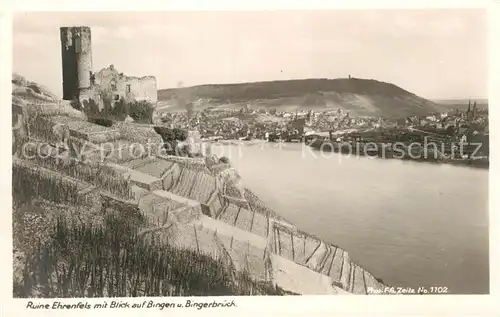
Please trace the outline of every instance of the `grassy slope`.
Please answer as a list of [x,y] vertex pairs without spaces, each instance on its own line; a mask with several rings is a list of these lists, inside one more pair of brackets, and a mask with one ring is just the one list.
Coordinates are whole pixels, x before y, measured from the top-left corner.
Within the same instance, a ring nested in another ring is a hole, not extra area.
[[172,111],[183,110],[181,103],[175,101],[175,97],[199,102],[201,108],[207,107],[224,108],[236,108],[244,106],[249,103],[256,108],[275,108],[281,111],[293,111],[297,109],[314,109],[321,110],[341,108],[350,111],[352,115],[397,117],[413,115],[423,115],[437,111],[439,107],[433,102],[417,96],[393,84],[367,79],[313,79],[261,82],[237,84],[205,85],[183,88],[159,90],[158,95],[162,105],[169,105]]

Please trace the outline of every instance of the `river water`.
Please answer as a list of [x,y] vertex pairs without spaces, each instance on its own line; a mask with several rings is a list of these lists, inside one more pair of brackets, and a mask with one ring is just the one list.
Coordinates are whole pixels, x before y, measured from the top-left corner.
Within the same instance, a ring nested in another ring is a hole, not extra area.
[[489,293],[488,188],[488,171],[474,168],[349,156],[333,153],[320,153],[301,144],[280,144],[268,143],[260,145],[220,145],[213,148],[213,154],[228,156],[242,177],[244,184],[279,214],[299,228],[347,250],[354,261],[391,286],[414,287],[447,287],[450,293],[469,294]]

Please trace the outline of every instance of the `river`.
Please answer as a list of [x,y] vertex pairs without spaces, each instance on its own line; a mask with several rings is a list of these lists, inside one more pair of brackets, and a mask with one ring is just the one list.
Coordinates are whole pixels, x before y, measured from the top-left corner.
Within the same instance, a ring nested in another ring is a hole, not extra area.
[[322,153],[299,144],[283,144],[268,143],[260,145],[220,145],[213,148],[213,154],[228,156],[242,177],[244,184],[280,215],[301,229],[347,250],[353,260],[392,286],[413,287],[447,287],[450,293],[461,294],[489,294],[488,186],[488,171],[473,168],[341,155],[336,153]]

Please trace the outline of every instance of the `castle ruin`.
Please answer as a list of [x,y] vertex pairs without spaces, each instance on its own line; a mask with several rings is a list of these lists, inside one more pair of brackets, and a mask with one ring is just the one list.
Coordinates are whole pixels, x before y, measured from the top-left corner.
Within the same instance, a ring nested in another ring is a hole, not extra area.
[[63,100],[78,100],[80,101],[92,99],[102,104],[102,98],[105,97],[115,101],[123,98],[127,100],[146,100],[154,103],[158,102],[156,78],[152,76],[140,77],[131,77],[127,76],[115,69],[113,65],[103,69],[96,73],[93,72],[92,58],[91,31],[90,27],[84,26],[76,27],[60,27],[62,56],[63,88]]

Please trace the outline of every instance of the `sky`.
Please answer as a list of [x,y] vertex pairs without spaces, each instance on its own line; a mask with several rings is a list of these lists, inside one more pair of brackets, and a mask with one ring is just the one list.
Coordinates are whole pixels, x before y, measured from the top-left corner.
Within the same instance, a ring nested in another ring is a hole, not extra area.
[[92,37],[93,67],[96,71],[113,64],[117,70],[131,76],[156,76],[159,89],[193,85],[315,78],[338,78],[351,76],[390,82],[427,99],[487,98],[488,68],[487,11],[480,9],[362,10],[207,12],[42,12],[18,13],[14,16],[13,35],[13,71],[45,86],[58,95],[62,95],[61,49],[59,27],[85,25],[91,27]]

